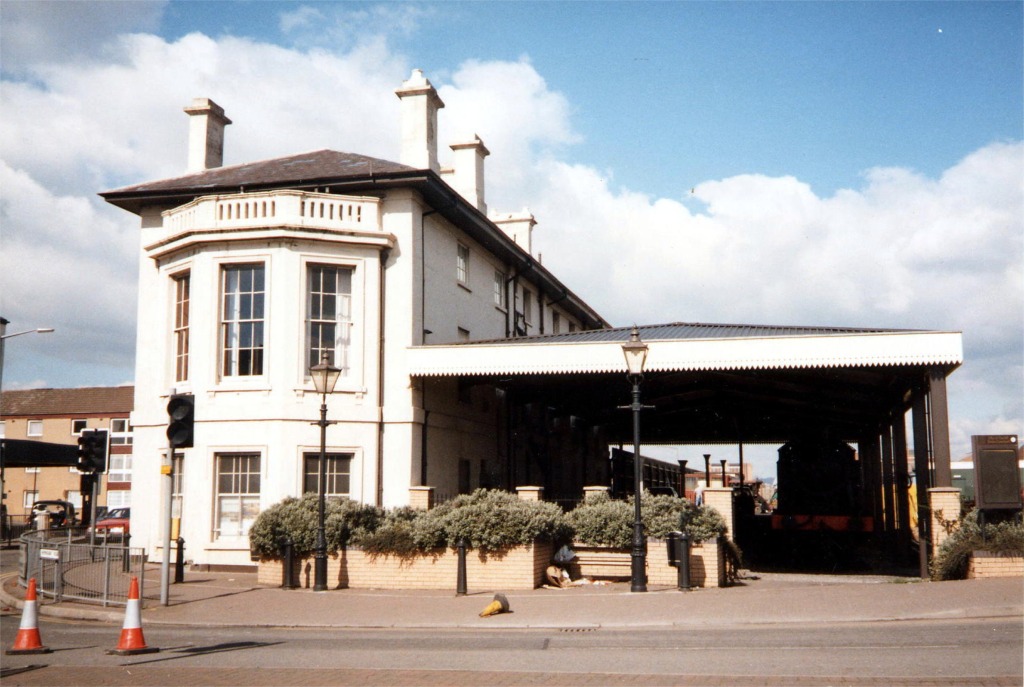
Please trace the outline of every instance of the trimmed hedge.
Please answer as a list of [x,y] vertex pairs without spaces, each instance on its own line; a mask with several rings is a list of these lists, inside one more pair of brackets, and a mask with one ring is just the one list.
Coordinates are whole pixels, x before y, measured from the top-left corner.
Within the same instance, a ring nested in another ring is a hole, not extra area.
[[[265,558],[279,558],[281,541],[285,537],[292,539],[294,555],[301,557],[309,555],[315,550],[317,533],[318,511],[318,495],[308,492],[300,498],[288,497],[260,513],[249,532],[250,547],[253,552]],[[383,510],[372,506],[358,503],[349,499],[332,497],[325,500],[325,536],[329,554],[336,552],[353,540],[357,540],[378,529],[385,515]]]
[[[695,507],[686,499],[663,495],[655,496],[645,491],[641,498],[641,514],[646,536],[663,540],[671,531],[684,531],[689,534],[693,543],[703,542],[725,533],[727,527],[723,517],[715,509],[705,506]],[[632,501],[615,500],[606,494],[599,494],[590,497],[567,515],[567,519],[575,534],[575,539],[586,545],[628,549],[632,544],[634,506]]]
[[[461,495],[428,511],[405,507],[387,511],[346,499],[330,498],[325,505],[325,532],[329,553],[334,553],[348,545],[357,546],[370,553],[409,556],[445,547],[456,547],[462,538],[472,550],[494,552],[539,541],[566,543],[575,540],[588,545],[628,548],[632,540],[633,506],[631,501],[616,501],[605,495],[591,496],[567,515],[554,503],[522,500],[512,492],[480,489],[470,494]],[[289,497],[260,513],[249,534],[251,549],[263,558],[280,558],[280,540],[285,537],[292,538],[294,554],[302,558],[315,550],[317,514],[317,495],[307,494],[300,498]],[[642,510],[646,536],[663,539],[669,532],[681,529],[689,533],[695,543],[716,537],[726,531],[726,525],[720,514],[711,508],[692,506],[687,500],[668,496],[653,496],[645,492],[642,498]]]

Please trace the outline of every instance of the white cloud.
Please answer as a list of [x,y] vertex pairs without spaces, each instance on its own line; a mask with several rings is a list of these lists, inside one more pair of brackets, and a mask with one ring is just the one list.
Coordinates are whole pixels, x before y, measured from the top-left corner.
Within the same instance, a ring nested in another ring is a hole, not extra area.
[[110,217],[115,213],[97,210],[85,197],[53,194],[25,174],[0,161],[0,183],[4,196],[0,212],[3,229],[0,271],[3,275],[0,308],[16,330],[52,325],[58,331],[46,337],[26,337],[18,347],[68,362],[128,366],[134,354],[137,271],[137,231]]
[[[478,132],[493,153],[488,160],[488,203],[499,212],[530,207],[539,220],[534,243],[553,272],[615,324],[686,320],[931,328],[963,330],[968,360],[950,382],[954,435],[1021,426],[1022,281],[1022,143],[997,143],[974,152],[935,180],[904,169],[868,169],[862,187],[819,198],[801,179],[750,174],[700,183],[686,203],[613,186],[613,172],[572,163],[568,151],[581,140],[572,123],[572,105],[524,58],[514,62],[468,61],[445,80],[429,73],[447,106],[441,113],[442,160],[452,139]],[[147,34],[130,34],[105,43],[106,62],[77,61],[31,65],[32,81],[3,81],[2,100],[3,303],[4,315],[32,327],[37,311],[51,325],[77,336],[63,353],[71,361],[86,348],[121,360],[130,371],[137,218],[103,205],[93,194],[119,185],[181,174],[185,168],[187,119],[181,110],[195,95],[214,98],[235,122],[226,133],[226,164],[330,147],[396,160],[398,148],[398,102],[393,92],[411,71],[406,59],[390,50],[384,37],[368,35],[345,53],[289,49],[250,40],[189,35],[171,43]],[[322,8],[297,9],[285,27],[295,36]],[[45,265],[30,277],[20,265]]]

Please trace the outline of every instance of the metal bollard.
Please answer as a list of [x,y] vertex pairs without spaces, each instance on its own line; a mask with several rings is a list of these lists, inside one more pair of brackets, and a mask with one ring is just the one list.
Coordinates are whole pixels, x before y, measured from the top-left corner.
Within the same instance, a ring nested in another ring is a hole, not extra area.
[[294,589],[298,586],[295,580],[295,576],[293,554],[294,541],[288,537],[283,537],[278,541],[281,548],[283,569],[282,580],[282,587],[286,589]]
[[456,596],[467,595],[466,552],[466,548],[467,544],[465,539],[459,539],[457,546],[458,555],[457,578],[457,583]]
[[687,590],[691,589],[690,573],[690,536],[685,532],[683,532],[675,539],[677,564],[677,585],[680,590]]
[[179,536],[176,541],[177,547],[177,556],[175,568],[175,574],[174,583],[184,583],[184,568],[185,564],[184,553],[184,548],[185,540]]

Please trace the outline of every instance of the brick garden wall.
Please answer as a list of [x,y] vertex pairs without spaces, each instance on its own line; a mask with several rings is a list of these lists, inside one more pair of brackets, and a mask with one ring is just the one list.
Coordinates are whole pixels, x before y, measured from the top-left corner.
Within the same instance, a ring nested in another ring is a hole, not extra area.
[[[380,589],[456,589],[458,557],[454,550],[446,549],[406,558],[392,555],[369,554],[358,549],[350,548],[328,557],[328,588]],[[486,554],[473,550],[467,551],[466,568],[467,588],[472,589],[533,589],[543,583],[545,570],[553,554],[552,545],[546,542],[538,542],[531,546],[517,547],[506,552]],[[282,581],[282,561],[266,560],[259,563],[258,584],[277,587]],[[296,579],[302,587],[311,586],[312,557],[296,561]]]
[[1024,576],[1024,557],[993,553],[985,551],[974,551],[970,560],[967,576],[968,579],[976,579],[998,577],[1011,577]]
[[[631,575],[631,552],[607,548],[573,545],[573,549],[577,555],[576,565],[572,569],[573,575],[600,579],[628,579]],[[725,585],[724,553],[714,540],[690,547],[690,584],[695,587],[717,587]],[[654,585],[676,586],[678,579],[677,567],[669,566],[666,544],[663,540],[649,540],[646,559],[648,584]]]

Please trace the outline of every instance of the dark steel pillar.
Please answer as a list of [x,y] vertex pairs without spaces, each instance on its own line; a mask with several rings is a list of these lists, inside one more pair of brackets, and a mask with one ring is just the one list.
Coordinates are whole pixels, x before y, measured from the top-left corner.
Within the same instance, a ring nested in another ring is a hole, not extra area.
[[934,463],[934,487],[952,487],[950,447],[949,442],[948,415],[945,372],[938,368],[933,368],[928,372],[929,384],[929,407],[931,424],[932,456]]
[[895,487],[891,426],[885,426],[881,434],[882,477],[883,489],[883,504],[885,524],[885,530],[888,535],[892,535],[896,528],[896,516],[894,495]]
[[920,578],[929,580],[930,515],[928,490],[931,486],[931,475],[929,467],[930,444],[929,440],[926,397],[925,393],[920,390],[915,393],[912,404],[913,440],[914,447],[916,488],[918,515],[918,529]]

